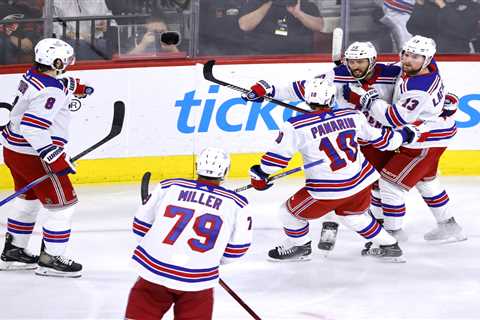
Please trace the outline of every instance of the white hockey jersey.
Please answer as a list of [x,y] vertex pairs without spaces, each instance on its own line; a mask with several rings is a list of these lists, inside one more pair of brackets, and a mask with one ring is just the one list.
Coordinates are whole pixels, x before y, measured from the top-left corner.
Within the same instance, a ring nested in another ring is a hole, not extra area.
[[10,117],[10,123],[2,130],[0,140],[4,147],[20,153],[27,154],[37,155],[44,149],[52,145],[63,146],[68,143],[68,128],[70,121],[70,113],[68,106],[71,100],[71,93],[61,80],[44,74],[38,73],[34,68],[30,68],[22,77],[19,84]]
[[313,197],[319,199],[336,199],[348,197],[362,190],[377,180],[379,175],[372,165],[367,161],[359,150],[359,143],[368,143],[381,150],[394,150],[402,144],[403,139],[400,133],[389,128],[378,129],[370,126],[365,117],[360,111],[349,109],[341,109],[328,112],[306,114],[294,117],[285,122],[273,146],[261,158],[261,169],[266,173],[271,174],[286,167],[296,151],[300,151],[305,165],[323,158],[324,162],[305,170],[306,182],[306,188]]
[[425,75],[409,76],[403,75],[397,79],[393,99],[390,105],[389,100],[375,100],[371,106],[370,113],[376,120],[387,126],[396,127],[400,127],[409,123],[422,124],[424,133],[418,141],[408,146],[410,148],[446,147],[457,132],[457,128],[453,117],[444,118],[440,116],[444,104],[445,96],[445,89],[435,62],[433,60],[429,67],[431,72]]
[[218,281],[219,273],[219,264],[235,261],[246,253],[251,243],[251,237],[252,219],[248,212],[248,202],[246,198],[234,192],[218,186],[207,185],[198,181],[182,179],[163,180],[155,189],[149,201],[137,210],[133,224],[133,232],[140,237],[140,241],[133,254],[134,266],[139,276],[148,281],[162,285],[169,288],[186,291],[197,291],[214,287]]
[[[392,101],[394,90],[396,80],[401,73],[400,67],[390,64],[376,63],[373,74],[371,78],[362,82],[364,88],[371,87],[375,88],[378,92],[380,98],[386,101]],[[350,108],[355,109],[357,106],[347,101],[344,96],[344,87],[351,83],[357,83],[357,80],[352,76],[344,64],[334,68],[330,71],[315,78],[324,78],[337,87],[336,98],[339,107],[344,108]],[[300,80],[292,83],[286,86],[275,85],[274,98],[282,100],[288,100],[293,101],[300,100],[304,101],[305,86],[309,80]],[[380,122],[376,121],[368,112],[364,112],[370,125],[379,128],[383,126]]]

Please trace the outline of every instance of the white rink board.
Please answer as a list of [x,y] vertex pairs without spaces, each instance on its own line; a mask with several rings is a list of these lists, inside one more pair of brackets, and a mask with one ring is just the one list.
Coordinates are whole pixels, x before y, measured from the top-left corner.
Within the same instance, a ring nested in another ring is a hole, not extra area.
[[[286,118],[292,115],[292,111],[267,103],[260,104],[244,103],[239,97],[239,93],[227,88],[217,86],[203,79],[202,65],[190,66],[136,68],[76,71],[68,73],[95,87],[95,94],[83,100],[81,108],[75,112],[71,128],[70,153],[75,154],[96,142],[109,131],[113,101],[122,100],[126,103],[127,109],[124,131],[120,137],[89,155],[85,158],[116,158],[150,156],[183,155],[192,154],[207,145],[222,147],[233,153],[247,153],[264,151],[276,134],[276,130]],[[439,66],[448,90],[456,93],[461,98],[460,109],[457,116],[459,131],[450,148],[460,150],[480,150],[480,125],[480,87],[474,76],[480,73],[480,62],[440,62]],[[216,77],[247,88],[256,80],[262,79],[275,83],[287,83],[291,80],[307,79],[327,71],[333,66],[329,63],[317,63],[295,64],[276,64],[222,65],[213,67]],[[0,75],[0,101],[12,101],[20,74]]]

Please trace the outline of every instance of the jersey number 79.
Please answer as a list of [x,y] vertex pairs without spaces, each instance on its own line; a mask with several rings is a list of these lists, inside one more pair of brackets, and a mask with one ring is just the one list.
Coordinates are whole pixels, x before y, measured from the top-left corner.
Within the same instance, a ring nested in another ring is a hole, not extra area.
[[[223,223],[222,219],[216,215],[206,213],[195,218],[193,225],[193,229],[197,235],[205,239],[198,240],[200,239],[191,238],[188,240],[188,244],[192,250],[200,252],[205,252],[212,249],[215,245],[221,227]],[[188,225],[194,214],[194,210],[193,209],[172,205],[168,205],[164,214],[165,217],[174,218],[179,217],[175,224],[163,241],[163,243],[173,245]]]

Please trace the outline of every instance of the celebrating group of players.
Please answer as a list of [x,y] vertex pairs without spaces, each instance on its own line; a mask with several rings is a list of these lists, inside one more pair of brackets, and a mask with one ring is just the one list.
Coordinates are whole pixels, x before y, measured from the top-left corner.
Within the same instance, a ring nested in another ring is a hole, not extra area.
[[[406,42],[400,54],[400,65],[377,63],[377,52],[370,42],[354,42],[345,51],[343,64],[313,79],[292,82],[288,87],[258,81],[243,98],[250,101],[261,101],[266,96],[284,100],[304,100],[307,112],[285,122],[272,146],[250,170],[251,183],[257,191],[271,188],[270,175],[286,167],[294,154],[299,150],[305,164],[320,162],[305,170],[306,184],[280,206],[279,214],[287,239],[268,252],[269,259],[276,261],[306,260],[312,257],[312,248],[308,220],[320,218],[333,210],[341,222],[367,240],[361,254],[395,262],[405,262],[399,243],[407,238],[402,229],[406,194],[416,186],[439,225],[424,236],[426,240],[447,240],[460,241],[466,239],[448,207],[449,197],[437,178],[438,161],[457,131],[453,117],[458,102],[455,96],[446,92],[435,59],[435,41],[421,36],[415,36]],[[131,290],[126,311],[126,319],[159,319],[174,304],[175,318],[211,319],[213,304],[213,288],[218,280],[220,264],[237,260],[249,250],[252,234],[252,219],[246,197],[220,186],[230,167],[229,155],[220,149],[208,148],[201,152],[196,161],[197,180],[173,179],[162,181],[136,212],[132,230],[139,238],[132,259],[139,278]],[[44,174],[49,174],[51,178],[15,200],[8,222],[5,244],[0,261],[0,270],[35,269],[37,274],[70,277],[80,277],[82,266],[63,255],[70,233],[70,227],[76,196],[67,174],[75,171],[63,149],[68,140],[69,104],[73,96],[82,97],[86,95],[85,86],[75,79],[61,77],[66,68],[74,62],[73,49],[61,40],[44,38],[35,48],[35,65],[21,78],[13,106],[2,104],[0,115],[1,136],[5,162],[11,172],[17,190]],[[26,248],[34,227],[38,211],[42,205],[50,212],[44,227],[40,257],[27,252]]]

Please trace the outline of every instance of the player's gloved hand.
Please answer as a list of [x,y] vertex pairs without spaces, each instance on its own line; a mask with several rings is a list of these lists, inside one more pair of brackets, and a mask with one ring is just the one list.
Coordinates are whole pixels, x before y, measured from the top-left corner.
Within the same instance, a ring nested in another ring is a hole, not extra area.
[[253,187],[257,190],[261,190],[262,191],[267,189],[274,185],[273,184],[268,182],[268,179],[269,175],[262,170],[259,164],[256,165],[253,165],[250,169],[249,174],[251,179],[251,183]]
[[80,83],[80,79],[71,77],[65,77],[67,78],[62,78],[61,80],[70,93],[74,95],[75,97],[80,98],[84,98],[88,96],[89,95],[93,94],[94,90],[94,88]]
[[342,86],[343,91],[343,96],[346,101],[356,106],[355,107],[355,108],[360,110],[361,109],[360,100],[360,96],[352,91],[348,83],[347,83]]
[[349,83],[349,87],[352,93],[356,94],[356,95],[360,96],[360,104],[363,110],[369,111],[371,107],[372,102],[377,99],[379,98],[379,94],[377,90],[376,89],[371,87],[366,90],[360,85],[358,84],[353,83]]
[[10,113],[12,109],[12,107],[10,104],[6,103],[0,102],[0,130],[2,130],[10,121]]
[[63,148],[53,145],[51,145],[46,148],[40,152],[40,157],[48,164],[52,171],[59,176],[70,174],[75,174],[76,170],[73,164],[67,156]]
[[401,133],[403,140],[403,144],[410,144],[415,142],[419,140],[422,134],[421,130],[418,126],[412,125],[406,125],[401,128],[402,129],[396,130]]
[[455,114],[458,108],[459,100],[459,99],[455,94],[451,93],[447,93],[445,97],[444,106],[443,104],[442,112],[440,115],[440,117],[446,118],[451,116]]
[[249,92],[246,94],[242,94],[241,97],[246,101],[263,102],[265,96],[273,97],[275,93],[275,87],[269,84],[265,81],[264,80],[260,80],[251,87]]

